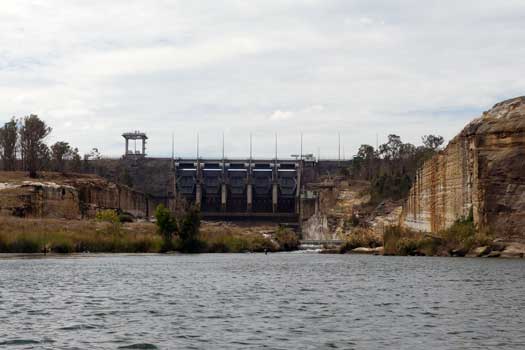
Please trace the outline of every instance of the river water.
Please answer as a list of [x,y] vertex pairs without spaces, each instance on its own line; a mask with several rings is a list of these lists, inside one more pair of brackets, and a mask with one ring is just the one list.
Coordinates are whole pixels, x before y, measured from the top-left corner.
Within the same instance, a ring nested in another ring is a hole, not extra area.
[[0,348],[15,349],[335,349],[525,349],[525,261],[521,260],[302,254],[242,254],[111,256],[0,260]]

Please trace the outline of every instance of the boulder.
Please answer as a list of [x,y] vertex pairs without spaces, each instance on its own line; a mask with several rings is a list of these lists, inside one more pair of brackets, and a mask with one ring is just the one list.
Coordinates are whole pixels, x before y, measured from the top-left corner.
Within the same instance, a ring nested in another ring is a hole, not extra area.
[[505,258],[524,258],[525,256],[525,244],[514,243],[509,245],[501,252],[501,253],[500,257]]
[[471,249],[467,255],[465,256],[470,257],[480,257],[488,254],[491,252],[491,248],[488,246],[481,246],[483,247],[478,247]]
[[464,257],[468,253],[468,249],[466,248],[459,248],[457,249],[453,249],[450,253],[451,256],[456,257]]
[[361,247],[356,248],[351,250],[352,253],[361,254],[374,254],[375,252],[375,248]]
[[377,247],[375,248],[374,249],[374,253],[372,254],[377,255],[383,255],[384,253],[384,247]]
[[501,252],[499,251],[492,251],[487,255],[485,257],[489,258],[493,258],[500,257],[501,256]]

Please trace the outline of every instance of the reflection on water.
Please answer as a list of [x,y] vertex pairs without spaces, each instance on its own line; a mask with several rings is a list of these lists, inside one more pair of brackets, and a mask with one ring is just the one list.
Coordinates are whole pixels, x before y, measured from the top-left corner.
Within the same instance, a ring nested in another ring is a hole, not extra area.
[[424,349],[488,348],[521,349],[525,341],[525,260],[507,260],[399,257],[299,254],[215,254],[188,256],[104,256],[95,258],[0,260],[0,347],[22,349],[215,349],[219,348],[238,349],[260,348],[285,349],[355,348],[386,349],[400,348]]

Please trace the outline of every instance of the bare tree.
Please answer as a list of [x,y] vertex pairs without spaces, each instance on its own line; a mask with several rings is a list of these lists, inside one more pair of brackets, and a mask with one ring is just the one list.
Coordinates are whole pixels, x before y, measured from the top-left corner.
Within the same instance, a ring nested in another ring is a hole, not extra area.
[[41,169],[43,162],[46,156],[50,151],[43,141],[50,133],[52,129],[36,115],[25,116],[20,127],[20,135],[21,147],[25,160],[25,166],[29,173],[30,177],[37,177],[37,171]]

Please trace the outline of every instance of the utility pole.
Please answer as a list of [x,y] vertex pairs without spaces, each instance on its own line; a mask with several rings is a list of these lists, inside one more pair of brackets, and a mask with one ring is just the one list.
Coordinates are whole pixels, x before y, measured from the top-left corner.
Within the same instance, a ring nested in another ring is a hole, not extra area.
[[341,156],[341,136],[339,132],[338,134],[338,163],[340,166]]
[[171,155],[172,163],[172,167],[173,169],[174,155],[174,134],[172,131],[172,150]]
[[300,158],[302,161],[303,155],[303,134],[301,131],[300,136]]
[[223,131],[222,134],[222,160],[224,164],[225,156],[225,136]]
[[251,131],[249,137],[250,135],[250,164],[251,166],[252,156],[252,133]]
[[278,148],[277,139],[277,133],[275,133],[275,162],[277,162],[277,154],[278,150],[277,146]]
[[197,132],[197,149],[196,147],[197,155],[197,160],[198,160],[200,155],[199,154],[199,132]]

